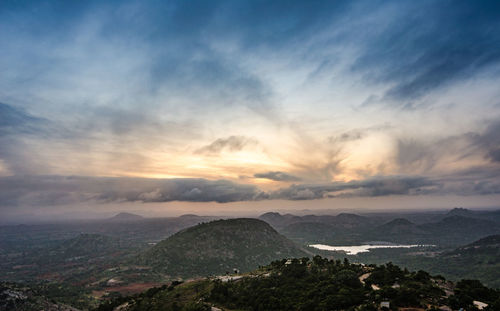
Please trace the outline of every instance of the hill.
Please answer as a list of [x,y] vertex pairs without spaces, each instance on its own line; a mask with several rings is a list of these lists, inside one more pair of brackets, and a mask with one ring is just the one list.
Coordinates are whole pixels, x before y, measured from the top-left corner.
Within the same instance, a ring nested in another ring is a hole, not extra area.
[[441,308],[476,310],[473,305],[474,299],[490,305],[487,310],[497,310],[500,305],[500,292],[487,288],[477,281],[464,280],[454,284],[441,277],[433,277],[425,271],[411,272],[390,263],[378,266],[374,265],[366,266],[358,264],[352,264],[347,261],[330,260],[316,256],[311,260],[307,258],[276,261],[247,275],[241,275],[231,281],[220,277],[202,279],[184,283],[176,282],[130,297],[121,297],[101,305],[98,310],[102,311],[109,310],[250,310],[379,310],[382,302],[389,303],[392,310],[437,310]]
[[467,245],[457,248],[454,250],[443,254],[435,264],[434,270],[443,269],[443,274],[447,274],[452,277],[459,278],[464,278],[481,279],[484,283],[494,287],[500,288],[500,235],[493,235],[481,239]]
[[[460,247],[452,251],[445,254],[445,256],[450,257],[470,257],[478,261],[484,261],[487,263],[500,263],[500,235],[493,235],[481,239],[474,242],[465,246]],[[491,257],[485,261],[484,255],[485,256]],[[492,255],[496,258],[491,258]]]
[[431,256],[395,256],[392,258],[394,262],[412,269],[422,269],[433,273],[442,275],[452,280],[467,279],[477,279],[489,286],[496,288],[500,288],[500,235],[491,235],[463,246]]
[[419,228],[429,233],[433,238],[434,242],[444,245],[458,245],[472,242],[486,236],[500,233],[500,225],[493,221],[482,219],[460,216],[450,216],[444,218],[438,222],[420,225]]
[[493,235],[481,239],[475,242],[470,244],[469,247],[476,249],[476,248],[487,247],[491,247],[500,249],[500,235]]
[[464,208],[454,208],[445,214],[444,213],[444,218],[452,216],[459,216],[473,218],[482,219],[492,221],[498,223],[500,223],[500,210],[472,210]]
[[303,221],[301,217],[289,214],[281,215],[280,213],[274,212],[269,212],[259,216],[258,218],[268,223],[275,228],[279,230],[288,225],[294,223]]
[[130,222],[139,221],[144,219],[145,218],[141,216],[136,214],[124,212],[122,212],[112,217],[107,219],[106,221],[111,222]]
[[392,242],[397,243],[420,243],[426,239],[428,233],[422,229],[417,225],[404,218],[396,218],[384,224],[373,229],[366,234],[365,235],[367,239],[371,237],[371,240],[379,240]]
[[446,215],[449,216],[456,216],[471,217],[475,214],[474,212],[468,209],[464,208],[453,208],[453,209],[449,211]]
[[258,218],[267,222],[282,234],[296,242],[304,244],[325,243],[331,243],[354,244],[362,242],[365,239],[361,236],[376,225],[378,220],[354,214],[346,213],[341,213],[337,215],[312,215],[298,216],[290,214],[282,215],[278,213],[272,212],[263,214]]
[[329,224],[320,223],[312,222],[300,222],[296,223],[293,223],[283,228],[280,232],[287,237],[299,243],[307,244],[308,243],[328,243],[328,242],[338,238],[339,234],[338,232],[339,228],[333,225]]
[[491,286],[500,288],[500,235],[493,235],[481,239],[470,244],[458,248],[442,255],[438,263],[442,265],[442,269],[456,277],[467,278],[480,279],[487,284]]
[[273,260],[285,258],[307,256],[307,253],[292,242],[279,234],[266,222],[256,219],[235,219],[219,220],[200,224],[181,231],[162,241],[136,258],[138,263],[152,267],[156,270],[174,277],[206,276],[212,274],[220,274],[237,269],[243,271],[249,271]]
[[418,226],[406,219],[402,218],[397,218],[383,225],[376,228],[378,232],[386,234],[419,234],[424,233]]

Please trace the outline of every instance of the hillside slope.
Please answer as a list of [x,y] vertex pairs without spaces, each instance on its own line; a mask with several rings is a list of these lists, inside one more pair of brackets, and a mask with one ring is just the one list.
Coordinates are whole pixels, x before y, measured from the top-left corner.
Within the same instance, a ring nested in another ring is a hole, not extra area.
[[237,269],[243,271],[249,271],[276,259],[307,256],[306,252],[302,250],[292,242],[279,234],[268,224],[260,220],[242,218],[238,219],[219,220],[201,224],[181,231],[162,241],[139,256],[136,261],[141,264],[151,266],[156,270],[174,277],[203,276],[213,274],[220,274]]
[[96,310],[100,311],[115,310],[129,311],[152,310],[300,310],[316,311],[329,310],[380,310],[381,301],[389,302],[392,310],[438,310],[438,308],[458,310],[462,308],[469,310],[477,310],[473,305],[474,299],[490,305],[485,310],[498,310],[500,306],[500,292],[485,287],[478,281],[464,280],[454,284],[440,277],[433,277],[424,271],[410,272],[392,264],[366,266],[338,260],[329,260],[317,256],[310,260],[308,258],[276,261],[248,275],[241,275],[238,280],[229,281],[219,278],[205,278],[184,283],[176,282],[130,297],[121,297],[104,303]]
[[473,218],[461,216],[449,216],[435,223],[431,223],[420,225],[419,228],[426,232],[430,233],[433,238],[432,242],[444,245],[456,246],[470,243],[474,241],[489,235],[500,234],[500,225],[497,223],[489,220]]
[[480,279],[490,286],[500,288],[500,235],[493,235],[481,239],[465,246],[457,248],[453,251],[443,254],[439,261],[438,267],[442,269],[444,273],[449,272],[448,274],[456,277],[476,279]]

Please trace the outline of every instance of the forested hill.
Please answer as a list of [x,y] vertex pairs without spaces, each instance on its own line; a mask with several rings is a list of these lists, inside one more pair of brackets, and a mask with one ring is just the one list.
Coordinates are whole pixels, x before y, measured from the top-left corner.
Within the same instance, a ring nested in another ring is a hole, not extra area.
[[261,220],[255,219],[240,218],[236,219],[219,220],[201,224],[185,229],[162,241],[149,250],[138,256],[137,263],[144,265],[151,266],[156,270],[174,277],[181,277],[204,276],[223,273],[237,269],[241,271],[250,271],[273,260],[285,258],[307,256],[306,252],[289,240],[275,231],[271,226]]
[[334,261],[315,256],[312,260],[308,258],[276,261],[249,274],[229,277],[218,277],[201,279],[185,283],[175,282],[160,288],[155,288],[136,296],[119,298],[101,305],[98,310],[102,311],[113,310],[129,311],[136,310],[292,310],[348,310],[371,311],[380,310],[379,306],[389,304],[391,310],[402,308],[423,308],[427,310],[437,310],[443,308],[475,310],[474,301],[489,305],[482,310],[500,310],[500,291],[487,288],[478,281],[463,280],[455,284],[438,276],[434,277],[423,271],[410,272],[392,264],[366,266],[338,260]]

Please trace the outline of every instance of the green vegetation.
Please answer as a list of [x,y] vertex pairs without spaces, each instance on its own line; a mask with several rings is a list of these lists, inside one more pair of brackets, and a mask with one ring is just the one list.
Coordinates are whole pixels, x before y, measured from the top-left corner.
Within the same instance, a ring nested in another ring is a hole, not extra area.
[[[364,217],[351,214],[317,216],[313,215],[299,216],[269,213],[262,216],[280,228],[280,232],[303,245],[312,242],[336,245],[345,245],[377,240],[416,244],[436,242],[437,246],[402,249],[376,249],[356,255],[299,247],[264,222],[256,219],[234,219],[213,221],[214,218],[189,215],[173,218],[149,219],[126,214],[106,220],[68,224],[4,226],[0,228],[0,281],[3,285],[28,294],[29,299],[15,302],[9,294],[0,300],[0,305],[16,303],[23,310],[38,304],[44,309],[62,304],[84,310],[106,301],[117,302],[118,297],[139,293],[152,287],[170,283],[174,280],[227,274],[237,270],[246,272],[277,259],[271,266],[265,267],[238,281],[222,282],[228,279],[188,282],[147,291],[135,297],[163,295],[160,299],[172,302],[167,309],[203,309],[211,304],[228,309],[259,310],[276,304],[281,307],[291,304],[311,303],[318,308],[326,304],[322,299],[332,295],[345,306],[355,302],[369,309],[386,299],[394,305],[420,305],[438,300],[451,306],[470,306],[471,298],[499,306],[493,298],[497,292],[489,290],[490,296],[484,294],[484,286],[470,280],[478,279],[488,287],[500,288],[500,235],[493,235],[471,243],[470,238],[498,230],[499,212],[478,213],[461,209],[440,216],[420,214],[403,218],[389,215],[384,222],[377,216]],[[464,279],[469,280],[459,282],[453,300],[444,301],[436,289],[442,285],[437,278],[431,278],[431,283],[426,282],[427,276],[418,270],[441,275],[455,282]],[[317,254],[338,260],[324,262],[325,267],[321,268],[319,262],[298,259],[291,264],[284,264],[282,258],[302,258]],[[347,265],[338,261],[345,257],[352,262],[382,265],[376,266]],[[360,287],[353,277],[358,278],[361,274],[371,273]],[[293,269],[298,276],[293,283],[289,269]],[[357,293],[361,300],[351,300],[351,293]],[[146,299],[143,306],[149,306],[151,302]],[[122,297],[123,304],[131,297]],[[266,291],[277,295],[265,296]],[[373,290],[372,285],[379,286],[379,290]],[[406,267],[403,271],[394,265]],[[348,283],[338,282],[339,278]]]
[[176,277],[206,276],[231,272],[235,269],[242,271],[250,271],[273,260],[308,255],[292,242],[279,234],[265,222],[255,219],[229,219],[227,220],[219,220],[201,224],[184,230],[173,235],[139,256],[137,260],[137,264],[152,266],[157,271]]
[[410,272],[392,264],[363,266],[358,264],[352,264],[347,261],[332,260],[316,256],[312,260],[305,258],[276,261],[239,279],[228,280],[217,278],[194,281],[182,284],[176,283],[129,297],[122,297],[101,305],[97,310],[101,311],[110,310],[120,306],[120,310],[209,310],[212,306],[226,310],[376,310],[383,301],[389,302],[392,310],[402,307],[425,308],[430,305],[435,308],[448,305],[456,309],[465,307],[469,310],[476,310],[471,304],[475,299],[491,305],[486,310],[495,310],[500,298],[500,291],[485,288],[479,281],[462,281],[457,284],[455,291],[447,299],[444,289],[454,288],[453,284],[445,281],[442,277],[433,277],[424,271]]
[[500,233],[500,223],[491,220],[453,215],[444,217],[438,221],[421,224],[416,224],[404,218],[397,218],[381,224],[373,219],[368,220],[364,218],[342,217],[347,218],[344,223],[338,218],[343,214],[336,216],[308,216],[298,217],[282,216],[265,214],[261,219],[270,219],[276,226],[282,234],[299,243],[308,244],[321,243],[335,245],[354,245],[370,241],[381,241],[405,244],[429,244],[447,247],[456,247],[469,243],[486,236]]
[[93,305],[97,305],[97,302],[89,297],[88,291],[81,288],[53,283],[46,282],[39,284],[32,284],[28,285],[4,282],[0,284],[0,311],[19,310],[27,311],[50,310],[77,310],[71,307],[71,306],[83,309]]
[[294,223],[287,226],[281,230],[282,234],[295,241],[302,243],[306,243],[309,241],[314,241],[317,243],[326,243],[335,239],[339,240],[340,236],[339,231],[342,232],[340,229],[331,224],[308,222],[301,222],[297,223]]
[[495,235],[484,238],[465,246],[457,248],[453,250],[431,247],[423,247],[415,249],[374,249],[367,253],[361,253],[357,255],[347,255],[350,260],[362,262],[379,264],[390,261],[413,270],[424,270],[436,274],[440,274],[452,280],[469,279],[479,279],[488,286],[496,288],[500,288],[500,235]]

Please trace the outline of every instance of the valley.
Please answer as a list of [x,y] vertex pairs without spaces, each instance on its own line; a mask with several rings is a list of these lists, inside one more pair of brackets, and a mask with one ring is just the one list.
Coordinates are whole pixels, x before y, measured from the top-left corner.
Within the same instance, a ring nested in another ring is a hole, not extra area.
[[[257,218],[229,218],[188,215],[174,218],[150,219],[128,214],[121,214],[109,219],[87,222],[21,225],[0,227],[2,233],[0,275],[3,286],[25,286],[29,291],[68,307],[87,310],[133,295],[178,282],[189,284],[207,279],[238,281],[243,275],[252,274],[276,260],[296,258],[312,258],[318,255],[331,260],[348,260],[359,265],[383,265],[391,262],[410,271],[424,270],[433,275],[439,275],[455,282],[465,279],[477,279],[487,286],[500,289],[500,249],[499,245],[500,219],[498,211],[475,212],[459,209],[433,215],[431,222],[427,222],[429,216],[424,213],[381,215],[358,215],[352,214],[299,216],[290,214],[266,213]],[[310,247],[316,243],[323,246]]]

